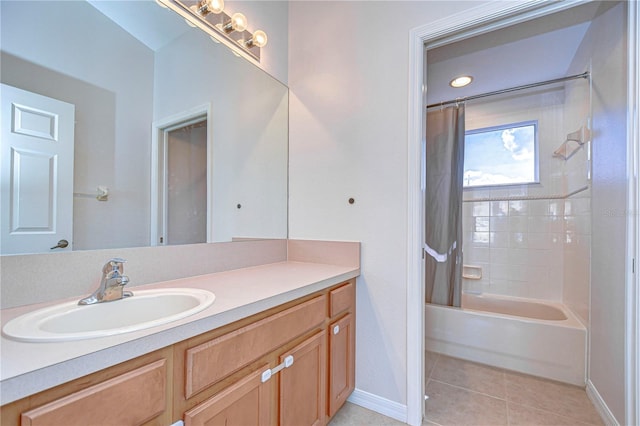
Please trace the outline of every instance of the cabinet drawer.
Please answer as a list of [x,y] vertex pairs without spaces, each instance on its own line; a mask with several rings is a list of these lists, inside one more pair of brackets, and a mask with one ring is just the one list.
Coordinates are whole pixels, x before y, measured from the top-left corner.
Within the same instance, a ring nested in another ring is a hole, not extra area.
[[189,349],[186,352],[186,372],[185,397],[188,398],[210,386],[246,365],[317,326],[324,321],[326,310],[326,299],[323,295],[315,298],[244,327]]
[[164,412],[166,403],[167,369],[166,360],[160,360],[134,370],[23,413],[21,417],[21,424],[25,426],[65,425],[69,426],[74,425],[83,426],[91,424],[114,425],[139,425],[158,416]]
[[354,291],[355,287],[353,281],[350,281],[349,283],[330,292],[330,316],[333,317],[341,312],[351,308],[355,302],[355,293]]

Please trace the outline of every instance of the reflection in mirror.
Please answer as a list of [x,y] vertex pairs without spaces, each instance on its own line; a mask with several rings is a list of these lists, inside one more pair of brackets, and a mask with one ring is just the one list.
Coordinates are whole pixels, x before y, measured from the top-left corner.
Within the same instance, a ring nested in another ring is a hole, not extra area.
[[[225,45],[215,43],[203,31],[189,27],[175,12],[157,6],[154,1],[1,1],[2,156],[2,254],[51,252],[61,239],[69,240],[68,246],[54,251],[133,247],[151,245],[230,241],[237,238],[287,238],[287,174],[288,88],[254,65],[233,55]],[[178,134],[197,124],[201,127],[188,136]],[[63,152],[51,151],[50,146],[70,148]],[[64,129],[71,129],[70,136],[62,134]]]

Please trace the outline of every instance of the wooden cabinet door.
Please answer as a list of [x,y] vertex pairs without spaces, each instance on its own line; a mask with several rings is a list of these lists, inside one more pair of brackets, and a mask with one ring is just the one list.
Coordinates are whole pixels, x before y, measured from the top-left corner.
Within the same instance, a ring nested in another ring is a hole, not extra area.
[[323,330],[307,339],[290,351],[280,356],[280,363],[288,356],[292,355],[294,359],[294,364],[280,372],[279,418],[281,426],[297,426],[324,425],[326,416],[326,332]]
[[344,403],[355,387],[355,323],[353,314],[347,314],[346,316],[330,325],[329,330],[329,390],[328,394],[329,402],[328,406],[329,410],[329,417],[333,416]]
[[231,385],[224,390],[185,413],[184,418],[185,426],[212,426],[217,425],[234,426],[257,425],[255,426],[269,425],[272,405],[272,385],[268,382],[262,384],[261,375],[266,366],[264,368],[252,373],[245,378]]

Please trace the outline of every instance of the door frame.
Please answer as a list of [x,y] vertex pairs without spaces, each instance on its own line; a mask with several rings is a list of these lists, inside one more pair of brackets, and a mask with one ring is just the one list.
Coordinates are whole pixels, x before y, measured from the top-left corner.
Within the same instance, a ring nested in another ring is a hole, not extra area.
[[[422,245],[424,209],[423,200],[422,156],[425,144],[426,78],[426,45],[434,46],[453,42],[570,8],[585,3],[579,0],[571,0],[550,3],[543,0],[526,0],[515,4],[511,2],[491,2],[410,30],[409,42],[408,186],[407,315],[407,424],[421,425],[424,408],[425,374],[424,319],[423,254]],[[637,63],[640,58],[640,14],[636,2],[627,2],[628,74],[628,150],[634,173],[628,177],[629,206],[636,206],[635,214],[627,215],[627,229],[634,230],[627,244],[627,263],[640,259],[640,215],[637,210],[640,206],[636,192],[640,187],[638,169],[640,162],[640,114],[638,110],[640,103],[638,69]],[[626,282],[627,300],[625,360],[628,373],[625,385],[626,421],[634,424],[640,421],[640,408],[637,402],[640,397],[640,340],[637,335],[640,330],[640,281],[637,273],[628,272]]]
[[[207,182],[207,219],[206,242],[209,243],[213,241],[212,236],[212,189],[213,151],[213,138],[211,114],[211,103],[206,103],[153,122],[152,129],[150,188],[150,200],[151,204],[150,213],[150,246],[165,245],[158,242],[158,233],[159,219],[161,212],[159,205],[159,195],[160,186],[158,180],[160,175],[159,170],[166,166],[160,162],[160,144],[165,144],[165,133],[171,129],[195,120],[199,118],[206,118],[207,124],[206,138],[207,142],[207,174],[206,178]],[[166,217],[166,208],[164,205],[162,214]]]
[[627,2],[627,8],[628,66],[627,73],[630,77],[627,82],[627,134],[628,169],[632,172],[629,176],[627,199],[630,214],[626,214],[628,234],[626,263],[627,269],[625,335],[626,344],[625,353],[625,366],[627,370],[625,388],[626,423],[631,424],[640,424],[640,273],[638,273],[640,257],[640,106],[640,66],[638,62],[640,58],[640,7],[637,2]]

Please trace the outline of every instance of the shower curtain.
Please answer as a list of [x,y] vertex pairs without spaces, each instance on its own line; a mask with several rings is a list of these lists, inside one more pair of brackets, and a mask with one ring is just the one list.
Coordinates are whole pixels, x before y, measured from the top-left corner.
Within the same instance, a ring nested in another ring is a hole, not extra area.
[[462,266],[462,201],[463,179],[464,141],[465,128],[464,121],[464,104],[427,112],[425,200],[425,272],[426,302],[444,305],[461,307]]

